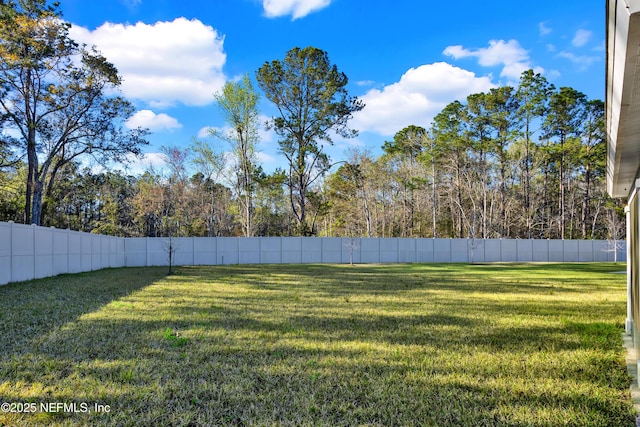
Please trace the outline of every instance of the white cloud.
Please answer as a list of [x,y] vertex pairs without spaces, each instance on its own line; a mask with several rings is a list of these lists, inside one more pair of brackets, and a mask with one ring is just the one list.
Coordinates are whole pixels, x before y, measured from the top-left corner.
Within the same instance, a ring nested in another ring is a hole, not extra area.
[[606,52],[606,45],[604,40],[602,40],[602,41],[592,48],[591,50],[595,52]]
[[586,30],[581,29],[576,32],[572,41],[572,45],[575,47],[581,47],[587,44],[591,38],[592,36],[592,32],[587,30]]
[[584,71],[589,68],[592,64],[601,60],[601,56],[597,56],[577,55],[573,53],[566,51],[562,51],[556,56],[567,59],[578,66],[580,71]]
[[137,167],[143,167],[146,169],[150,167],[157,168],[162,168],[166,166],[167,162],[167,157],[164,153],[156,152],[142,154],[141,158],[130,157],[130,162],[134,164]]
[[545,73],[545,75],[549,81],[553,82],[555,80],[560,78],[562,74],[561,73],[560,71],[553,69],[551,69]]
[[272,118],[261,113],[258,118],[259,125],[258,136],[259,134],[260,143],[266,144],[271,143],[277,141],[278,137],[273,129],[267,129],[265,125]]
[[311,13],[322,9],[330,5],[331,0],[264,0],[262,1],[265,14],[268,18],[277,17],[288,15],[291,15],[293,20],[303,17]]
[[213,93],[221,89],[225,81],[222,68],[226,61],[226,55],[223,49],[224,37],[218,35],[216,30],[196,19],[178,18],[170,22],[157,22],[151,25],[139,22],[134,25],[106,23],[91,32],[84,27],[72,26],[71,37],[76,41],[96,46],[105,57],[116,66],[123,79],[121,90],[126,97],[142,100],[155,107],[172,105],[178,102],[188,105],[205,105],[213,102]]
[[473,50],[464,48],[460,45],[446,47],[442,54],[458,59],[470,57],[476,57],[480,66],[490,67],[500,65],[504,67],[499,75],[517,81],[520,77],[522,71],[532,68],[537,72],[545,71],[539,67],[532,67],[530,61],[529,53],[520,45],[518,41],[513,39],[506,42],[503,40],[491,40],[488,47]]
[[382,89],[371,89],[361,98],[366,105],[363,110],[355,114],[350,126],[361,131],[371,131],[386,135],[392,135],[407,126],[412,124],[428,127],[433,117],[437,114],[449,103],[455,100],[464,100],[469,94],[487,91],[494,86],[489,77],[478,77],[472,72],[441,62],[410,69],[401,77],[400,81],[387,86]]
[[216,130],[216,127],[206,126],[199,130],[197,134],[197,138],[203,139],[211,136],[211,132]]
[[545,22],[540,22],[539,25],[539,32],[541,36],[544,36],[550,34],[552,31],[552,29],[548,27],[547,27]]
[[375,84],[376,82],[372,80],[365,80],[361,81],[357,81],[356,84],[358,86],[371,86]]
[[271,164],[276,163],[276,159],[272,156],[264,152],[256,152],[256,156],[259,164]]
[[4,128],[1,130],[0,135],[4,135],[10,138],[18,139],[18,140],[22,138],[22,133],[20,132],[18,128],[8,126]]
[[[147,171],[152,170],[158,173],[162,173],[167,166],[166,157],[163,153],[156,152],[148,153],[137,156],[131,154],[127,156],[124,162],[109,165],[108,170],[118,170],[128,174],[135,175],[133,176],[141,175]],[[93,168],[97,172],[103,172],[105,169],[101,167],[98,169]]]
[[134,129],[138,127],[147,128],[152,131],[170,130],[180,128],[183,126],[176,119],[164,113],[157,114],[150,110],[139,110],[126,122],[126,126],[131,129]]
[[480,65],[485,66],[493,66],[501,64],[506,64],[523,61],[528,59],[528,52],[522,48],[516,40],[511,40],[507,42],[503,40],[490,40],[488,48],[482,48],[474,50],[466,49],[459,45],[455,46],[450,46],[445,49],[443,53],[457,59],[468,57],[477,57]]

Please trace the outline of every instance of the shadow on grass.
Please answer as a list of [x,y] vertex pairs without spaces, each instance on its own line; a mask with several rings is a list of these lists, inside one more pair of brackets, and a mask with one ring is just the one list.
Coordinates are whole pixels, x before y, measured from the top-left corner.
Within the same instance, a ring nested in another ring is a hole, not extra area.
[[0,341],[3,347],[0,358],[20,352],[31,342],[86,313],[92,312],[113,301],[152,284],[166,274],[166,268],[125,268],[121,269],[108,269],[92,272],[58,276],[51,278],[9,284],[0,287]]
[[[285,269],[278,265],[217,266],[211,275],[203,275],[200,268],[182,268],[178,280],[198,279],[206,282],[212,280],[236,282],[262,289],[281,290],[284,283],[288,288],[328,294],[330,296],[379,293],[394,293],[416,290],[449,290],[457,292],[521,293],[543,293],[555,290],[572,293],[598,292],[608,286],[616,287],[617,279],[608,274],[620,270],[620,264],[606,263],[576,263],[546,264],[524,263],[464,264],[437,264],[339,265],[316,264],[312,265],[287,265]],[[583,280],[585,274],[591,275],[602,274],[603,280],[596,282]],[[549,274],[553,274],[553,283],[542,287],[539,283],[549,283]]]

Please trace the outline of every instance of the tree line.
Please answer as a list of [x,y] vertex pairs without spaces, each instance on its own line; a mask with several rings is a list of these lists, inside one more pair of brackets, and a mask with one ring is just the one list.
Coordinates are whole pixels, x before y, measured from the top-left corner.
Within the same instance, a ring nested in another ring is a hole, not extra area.
[[[366,106],[347,92],[348,77],[329,61],[328,53],[313,47],[290,49],[282,60],[267,61],[255,74],[258,90],[249,76],[227,83],[213,98],[227,126],[211,132],[214,139],[225,143],[224,149],[206,140],[193,140],[187,148],[163,147],[167,168],[161,172],[151,169],[137,176],[111,170],[99,172],[81,166],[88,157],[105,166],[142,152],[148,131],[123,126],[135,109],[125,98],[111,95],[121,82],[116,68],[96,50],[72,41],[56,4],[48,5],[47,0],[20,0],[0,3],[0,121],[0,219],[123,236],[255,236],[302,235],[392,237],[549,238],[618,239],[624,234],[622,206],[604,191],[605,159],[604,104],[568,87],[556,88],[532,69],[523,73],[517,87],[503,86],[450,103],[430,123],[412,125],[398,131],[391,141],[381,141],[382,155],[376,157],[366,150],[352,150],[345,161],[334,162],[324,150],[335,135],[350,139],[359,133],[347,125],[353,114]],[[260,128],[258,102],[263,95],[275,106],[276,114],[266,124],[278,137],[284,168],[266,174],[257,158]]]
[[365,152],[354,152],[350,161],[327,179],[332,231],[339,234],[372,236],[502,238],[617,239],[624,235],[623,207],[618,201],[610,199],[605,190],[606,152],[604,121],[604,102],[590,99],[571,87],[556,88],[541,75],[529,70],[522,74],[517,87],[504,86],[448,104],[427,128],[413,125],[399,131],[392,140],[384,143],[382,156],[376,159]]

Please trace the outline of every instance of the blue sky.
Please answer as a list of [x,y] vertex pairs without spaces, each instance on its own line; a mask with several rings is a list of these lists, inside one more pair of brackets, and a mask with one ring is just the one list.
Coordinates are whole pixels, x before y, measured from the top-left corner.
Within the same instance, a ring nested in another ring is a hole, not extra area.
[[[433,117],[448,103],[496,86],[516,83],[522,70],[533,68],[558,87],[570,86],[584,93],[591,99],[604,99],[605,73],[605,9],[603,1],[577,1],[539,0],[535,3],[498,0],[483,2],[464,0],[453,2],[418,0],[373,1],[369,0],[170,0],[61,0],[63,18],[73,24],[71,35],[77,41],[96,46],[118,69],[123,79],[122,92],[139,110],[130,123],[152,129],[145,160],[130,170],[137,172],[144,164],[161,164],[160,146],[188,147],[194,137],[206,135],[208,127],[223,127],[224,123],[213,102],[213,94],[227,81],[237,79],[247,72],[255,82],[255,72],[264,62],[282,58],[291,47],[315,46],[328,52],[330,60],[349,77],[349,93],[364,100],[366,106],[350,123],[361,132],[357,139],[336,141],[327,150],[335,161],[342,159],[350,147],[366,149],[377,155],[383,142],[392,138],[394,133],[411,124],[428,127]],[[259,148],[261,161],[267,171],[283,165],[275,135],[264,130]],[[263,96],[259,109],[265,117],[275,114],[273,106]],[[224,150],[224,143],[215,142]]]

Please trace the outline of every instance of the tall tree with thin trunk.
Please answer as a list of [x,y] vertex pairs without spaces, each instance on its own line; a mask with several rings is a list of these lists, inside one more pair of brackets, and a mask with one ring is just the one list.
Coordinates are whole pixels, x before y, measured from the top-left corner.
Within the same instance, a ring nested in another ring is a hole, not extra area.
[[213,134],[229,143],[233,159],[234,176],[232,182],[234,188],[243,213],[242,218],[243,231],[245,236],[250,236],[254,235],[253,216],[254,209],[253,200],[256,189],[257,180],[260,169],[257,164],[256,151],[256,146],[259,140],[259,115],[257,107],[259,96],[246,74],[241,81],[237,82],[230,81],[225,84],[221,91],[215,94],[214,98],[230,129],[226,131],[214,131]]
[[508,203],[507,196],[507,183],[509,166],[508,149],[510,145],[514,140],[517,133],[518,122],[513,118],[516,117],[518,108],[518,100],[513,96],[514,91],[512,87],[508,87],[493,88],[487,95],[487,106],[490,113],[490,123],[493,131],[490,145],[492,154],[496,157],[497,163],[499,180],[500,208],[500,218],[499,233],[501,237],[510,237],[507,215],[508,214],[507,207]]
[[468,182],[470,197],[473,197],[471,189],[474,186],[480,186],[480,190],[479,201],[472,204],[480,209],[474,209],[472,216],[473,229],[477,231],[478,225],[477,210],[480,210],[480,234],[482,238],[486,238],[489,229],[488,218],[488,208],[489,194],[492,178],[490,172],[488,157],[490,153],[492,132],[491,134],[492,113],[489,109],[489,96],[485,93],[471,94],[467,98],[467,103],[464,109],[462,117],[467,124],[467,134],[472,143],[470,145],[474,154],[475,171],[472,182]]
[[581,148],[580,159],[583,170],[584,184],[581,221],[582,231],[581,229],[582,239],[593,238],[588,233],[588,227],[591,214],[591,206],[592,190],[594,178],[603,174],[606,167],[606,142],[604,117],[605,113],[604,103],[600,100],[591,100],[586,103],[586,118],[584,122]]
[[424,180],[421,169],[422,164],[417,160],[423,151],[423,145],[426,135],[426,129],[414,125],[410,125],[397,132],[394,136],[393,141],[386,141],[382,147],[389,165],[399,181],[402,204],[402,237],[415,237],[414,234],[416,211],[416,190],[420,188]]
[[546,136],[550,138],[556,138],[558,167],[559,175],[558,179],[559,185],[559,201],[558,205],[559,215],[559,237],[563,240],[566,236],[566,165],[567,155],[566,148],[569,138],[575,137],[579,137],[581,133],[581,126],[585,117],[585,110],[586,96],[572,88],[566,87],[561,87],[559,91],[552,93],[549,103],[549,112],[544,123]]
[[532,238],[533,216],[533,212],[531,200],[531,187],[532,167],[533,157],[531,153],[534,142],[533,136],[540,128],[541,121],[546,112],[548,99],[553,90],[553,85],[549,84],[543,75],[536,73],[531,69],[522,73],[515,95],[519,102],[518,112],[515,118],[520,118],[521,124],[521,131],[524,138],[524,150],[522,186],[523,192],[523,210],[525,214],[525,218],[526,238]]
[[296,48],[288,51],[283,61],[277,60],[265,63],[257,72],[258,83],[268,99],[274,103],[280,113],[270,121],[270,125],[281,138],[279,142],[281,152],[286,158],[289,166],[287,183],[292,211],[297,221],[300,234],[307,235],[313,233],[307,218],[307,194],[313,184],[328,171],[331,166],[330,158],[323,150],[323,143],[332,144],[331,133],[345,137],[356,137],[357,131],[349,129],[347,125],[353,113],[364,109],[364,104],[355,97],[350,97],[346,88],[349,79],[344,73],[339,71],[336,65],[332,65],[326,52],[314,47]]
[[216,220],[225,214],[222,212],[218,212],[219,199],[227,194],[223,191],[221,191],[222,187],[218,182],[224,168],[224,161],[223,154],[217,151],[209,144],[205,141],[194,139],[190,149],[192,156],[191,162],[199,172],[192,177],[192,182],[199,190],[201,194],[200,213],[206,228],[206,235],[210,237],[218,235],[220,222]]
[[453,235],[462,238],[464,234],[464,226],[466,221],[463,198],[463,181],[468,161],[468,151],[469,146],[467,125],[464,119],[464,106],[458,101],[454,101],[446,106],[441,112],[434,117],[434,122],[432,127],[433,135],[438,145],[442,146],[447,158],[444,162],[444,166],[447,170],[446,172],[450,177],[450,207],[452,215],[455,220],[454,225]]

